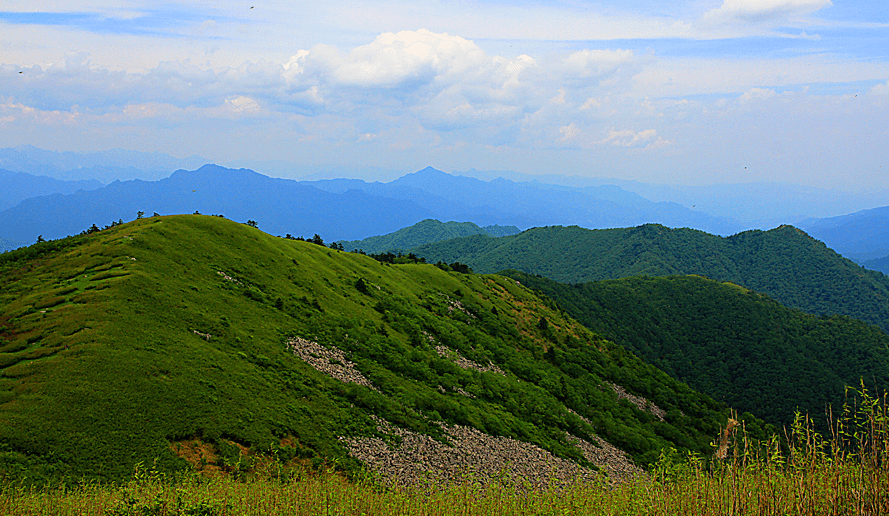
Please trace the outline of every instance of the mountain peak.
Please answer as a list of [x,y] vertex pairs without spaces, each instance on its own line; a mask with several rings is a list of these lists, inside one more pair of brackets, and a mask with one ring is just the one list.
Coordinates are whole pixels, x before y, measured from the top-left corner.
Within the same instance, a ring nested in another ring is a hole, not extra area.
[[439,176],[444,175],[448,176],[452,174],[447,174],[447,173],[429,166],[428,166],[423,169],[412,174],[407,175],[435,176]]

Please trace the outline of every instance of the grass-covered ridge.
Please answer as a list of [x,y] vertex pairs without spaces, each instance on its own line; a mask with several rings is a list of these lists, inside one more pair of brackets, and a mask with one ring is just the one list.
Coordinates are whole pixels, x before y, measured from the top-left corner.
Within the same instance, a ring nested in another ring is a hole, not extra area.
[[785,225],[768,231],[750,230],[728,237],[721,237],[688,228],[671,229],[655,223],[631,228],[597,230],[556,226],[530,229],[517,235],[495,238],[479,235],[425,245],[409,250],[429,261],[463,262],[478,272],[488,273],[511,269],[544,276],[562,283],[577,283],[642,275],[659,276],[697,274],[722,282],[728,281],[768,295],[784,305],[818,315],[844,314],[877,325],[889,332],[889,278],[882,273],[865,269],[838,254],[797,228]]
[[[405,429],[445,439],[438,422],[462,425],[532,443],[560,457],[585,462],[566,434],[588,439],[595,434],[627,452],[642,466],[654,461],[663,446],[705,452],[727,415],[722,407],[571,320],[513,280],[504,277],[461,274],[422,264],[386,265],[359,254],[341,252],[306,242],[277,238],[250,227],[217,217],[192,215],[146,218],[87,235],[38,244],[2,255],[0,269],[0,475],[9,478],[124,478],[139,461],[167,471],[189,466],[238,468],[244,451],[269,453],[282,461],[334,463],[350,471],[360,467],[338,437],[376,435],[375,415]],[[295,337],[341,350],[373,387],[340,382],[308,365],[287,344]],[[610,383],[644,397],[666,411],[663,420],[618,398]],[[460,368],[451,356],[440,356],[437,345],[478,364],[494,363],[506,375]]]

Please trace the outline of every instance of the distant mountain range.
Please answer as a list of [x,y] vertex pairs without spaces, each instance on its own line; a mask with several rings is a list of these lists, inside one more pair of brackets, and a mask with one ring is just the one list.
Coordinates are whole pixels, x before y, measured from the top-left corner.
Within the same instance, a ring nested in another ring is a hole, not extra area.
[[392,232],[428,218],[443,220],[470,220],[482,226],[501,225],[521,228],[573,222],[592,227],[621,227],[656,220],[669,225],[703,227],[718,232],[738,229],[734,222],[701,214],[672,203],[655,203],[613,187],[584,191],[546,185],[499,180],[490,182],[452,175],[429,168],[388,183],[368,183],[357,180],[340,180],[304,182],[271,178],[247,169],[234,170],[212,165],[206,165],[195,171],[180,170],[159,181],[118,181],[96,190],[32,198],[0,213],[0,236],[15,241],[33,242],[39,234],[46,238],[58,238],[83,231],[94,223],[100,227],[116,220],[132,220],[138,212],[167,214],[200,212],[222,214],[237,221],[256,220],[266,232],[282,235],[289,233],[296,236],[320,234],[327,240],[354,240]]
[[464,172],[454,172],[467,176],[488,180],[503,178],[518,182],[537,182],[579,188],[614,186],[655,202],[673,202],[714,216],[737,220],[748,229],[768,229],[782,224],[803,225],[815,219],[835,216],[889,204],[889,189],[873,189],[869,191],[853,193],[840,190],[774,182],[731,183],[706,185],[677,185],[655,184],[617,178],[601,177],[569,176],[558,174],[523,174],[510,171],[484,171],[471,169]]
[[22,201],[30,198],[55,194],[71,194],[81,190],[93,190],[103,187],[102,183],[93,179],[87,180],[68,181],[60,180],[45,176],[36,176],[31,174],[0,169],[0,183],[2,187],[0,191],[0,211],[13,207]]
[[119,149],[97,152],[58,152],[45,150],[29,145],[23,145],[17,147],[0,149],[0,169],[69,181],[76,180],[96,180],[106,184],[118,180],[140,179],[145,180],[157,180],[168,176],[172,171],[182,168],[196,168],[208,161],[195,156],[184,159],[178,159],[168,155]]
[[846,215],[820,219],[804,226],[807,232],[816,238],[823,241],[830,247],[847,257],[862,263],[889,256],[889,206],[860,211]]
[[307,182],[312,185],[331,192],[341,192],[354,189],[381,196],[411,201],[434,212],[439,220],[468,220],[480,225],[514,225],[522,229],[530,227],[563,224],[575,224],[590,228],[623,227],[656,222],[672,227],[693,227],[717,234],[730,234],[744,229],[741,224],[730,219],[711,216],[670,202],[653,202],[618,187],[608,185],[580,189],[534,182],[516,182],[504,179],[485,181],[469,177],[453,175],[429,167],[387,183],[369,183],[359,180],[342,179]]
[[372,234],[391,232],[430,217],[433,213],[411,202],[374,196],[358,190],[336,193],[327,192],[297,181],[271,178],[246,169],[235,170],[211,165],[206,165],[195,171],[176,170],[170,177],[157,181],[117,181],[97,190],[76,192],[70,195],[57,194],[29,199],[10,209],[0,212],[0,235],[11,240],[33,242],[38,235],[53,239],[79,233],[96,223],[99,227],[121,220],[134,220],[139,210],[149,215],[156,212],[163,215],[187,213],[220,214],[237,221],[255,220],[264,231],[274,234],[312,235],[316,233],[350,239],[362,238]]
[[[465,176],[447,174],[430,167],[386,183],[349,179],[301,181],[267,178],[265,185],[283,185],[286,190],[298,184],[336,195],[326,196],[316,191],[305,200],[298,195],[291,201],[309,207],[316,201],[339,207],[332,210],[333,218],[313,216],[326,213],[324,208],[309,209],[307,215],[277,202],[269,213],[268,203],[250,196],[278,199],[278,192],[265,193],[251,170],[244,170],[245,189],[224,185],[195,202],[196,196],[153,200],[152,196],[173,184],[151,186],[147,183],[165,181],[174,169],[180,182],[189,174],[208,185],[208,170],[233,170],[220,167],[195,170],[204,160],[197,157],[181,159],[162,154],[119,150],[99,152],[52,152],[25,145],[0,151],[0,211],[13,210],[0,224],[0,237],[8,241],[2,249],[32,241],[39,235],[52,239],[83,230],[82,223],[103,225],[113,220],[132,220],[136,211],[184,213],[211,212],[258,221],[267,232],[308,236],[317,232],[329,240],[352,240],[384,235],[431,217],[443,221],[470,221],[481,226],[514,226],[520,229],[552,225],[578,225],[589,229],[627,227],[653,222],[676,228],[688,227],[724,236],[752,228],[765,229],[793,222],[844,255],[872,269],[889,272],[879,259],[889,255],[889,208],[875,208],[836,217],[822,217],[886,203],[886,191],[855,195],[839,191],[792,185],[757,183],[732,185],[680,186],[648,184],[619,179],[562,176],[557,174],[529,175],[506,171],[467,171]],[[102,185],[119,180],[142,182],[65,200],[59,197],[37,199],[55,194],[72,195],[79,190],[102,190]],[[345,195],[351,190],[380,200],[377,212]],[[145,199],[153,207],[127,208],[126,204]],[[240,181],[236,174],[225,172],[226,181]],[[15,211],[19,203],[30,200],[32,204]],[[344,215],[356,206],[355,218]],[[44,216],[63,219],[48,222]],[[280,173],[283,163],[272,166]],[[336,172],[348,176],[348,168]],[[121,195],[130,196],[124,204]]]

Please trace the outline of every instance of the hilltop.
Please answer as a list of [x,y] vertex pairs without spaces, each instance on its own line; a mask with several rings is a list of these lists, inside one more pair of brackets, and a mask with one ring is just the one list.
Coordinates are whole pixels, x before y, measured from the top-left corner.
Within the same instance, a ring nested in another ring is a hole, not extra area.
[[442,222],[432,219],[427,219],[410,226],[389,234],[371,237],[362,240],[337,242],[347,251],[359,250],[370,253],[400,252],[420,245],[472,235],[486,235],[496,237],[512,235],[521,232],[516,226],[501,226],[493,225],[481,227],[471,222]]
[[429,261],[462,262],[479,272],[488,273],[511,269],[539,275],[564,283],[577,283],[642,275],[659,276],[697,274],[722,282],[729,282],[767,294],[784,305],[818,315],[844,314],[889,329],[889,278],[881,273],[865,269],[840,255],[795,227],[784,226],[768,231],[747,231],[728,237],[721,237],[690,229],[671,229],[660,225],[649,224],[631,228],[597,230],[559,226],[534,228],[517,235],[498,238],[477,235],[419,246],[410,250]]
[[671,376],[741,411],[749,411],[777,425],[791,425],[795,410],[808,414],[825,429],[825,407],[830,405],[837,409],[844,403],[846,386],[858,386],[862,379],[869,388],[882,389],[889,385],[889,336],[877,327],[845,316],[816,316],[783,306],[767,296],[730,283],[723,283],[698,276],[634,277],[569,285],[515,271],[506,271],[507,275],[550,296],[573,317],[597,333],[624,346]]
[[[464,472],[497,475],[489,468],[508,467],[512,474],[535,482],[543,470],[566,477],[600,468],[617,479],[651,463],[664,446],[706,454],[727,416],[726,408],[638,359],[624,348],[594,334],[515,281],[501,276],[464,274],[425,264],[386,265],[364,255],[338,251],[308,242],[282,239],[220,217],[186,215],[144,218],[85,235],[36,244],[0,256],[0,476],[38,482],[53,479],[122,479],[140,462],[160,470],[243,471],[272,458],[286,465],[334,465],[350,473],[366,468],[384,477],[460,474]],[[751,431],[761,427],[751,416],[745,416]]]

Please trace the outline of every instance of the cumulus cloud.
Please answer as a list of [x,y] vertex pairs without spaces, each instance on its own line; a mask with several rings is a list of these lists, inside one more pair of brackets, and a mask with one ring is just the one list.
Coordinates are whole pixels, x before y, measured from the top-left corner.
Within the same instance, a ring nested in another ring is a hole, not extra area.
[[362,87],[393,87],[413,82],[426,83],[440,77],[452,77],[468,73],[489,61],[483,50],[472,42],[461,37],[435,33],[422,29],[418,31],[405,31],[381,34],[370,44],[357,47],[344,54],[334,47],[319,45],[308,51],[303,50],[293,56],[286,66],[290,79],[305,71],[310,62],[319,70],[329,73],[329,79],[339,84]]
[[[491,56],[467,38],[422,30],[383,33],[369,43],[346,50],[322,44],[295,51],[278,62],[246,61],[238,65],[212,68],[189,62],[164,62],[146,71],[129,72],[92,65],[88,54],[73,55],[60,63],[30,68],[18,75],[19,67],[0,65],[0,71],[18,79],[4,91],[15,103],[46,113],[67,114],[69,120],[116,124],[190,124],[202,120],[268,119],[273,123],[291,119],[291,130],[308,139],[343,142],[370,142],[387,146],[393,139],[422,141],[445,148],[467,142],[479,145],[519,144],[547,147],[569,144],[589,147],[597,143],[591,135],[605,130],[601,105],[627,93],[641,60],[630,50],[582,50],[566,54]],[[658,141],[633,134],[628,146],[642,146]],[[18,113],[0,113],[18,119]]]
[[559,132],[561,135],[559,139],[562,142],[570,142],[576,138],[580,135],[581,131],[573,121],[570,125],[563,126],[559,128]]
[[721,22],[740,21],[758,23],[784,20],[796,16],[810,14],[832,4],[831,0],[724,0],[722,6],[708,12],[704,15],[704,21]]
[[655,129],[648,129],[637,132],[631,129],[621,130],[611,129],[606,138],[598,142],[599,144],[608,145],[619,147],[632,147],[650,149],[661,148],[674,143],[657,136]]

